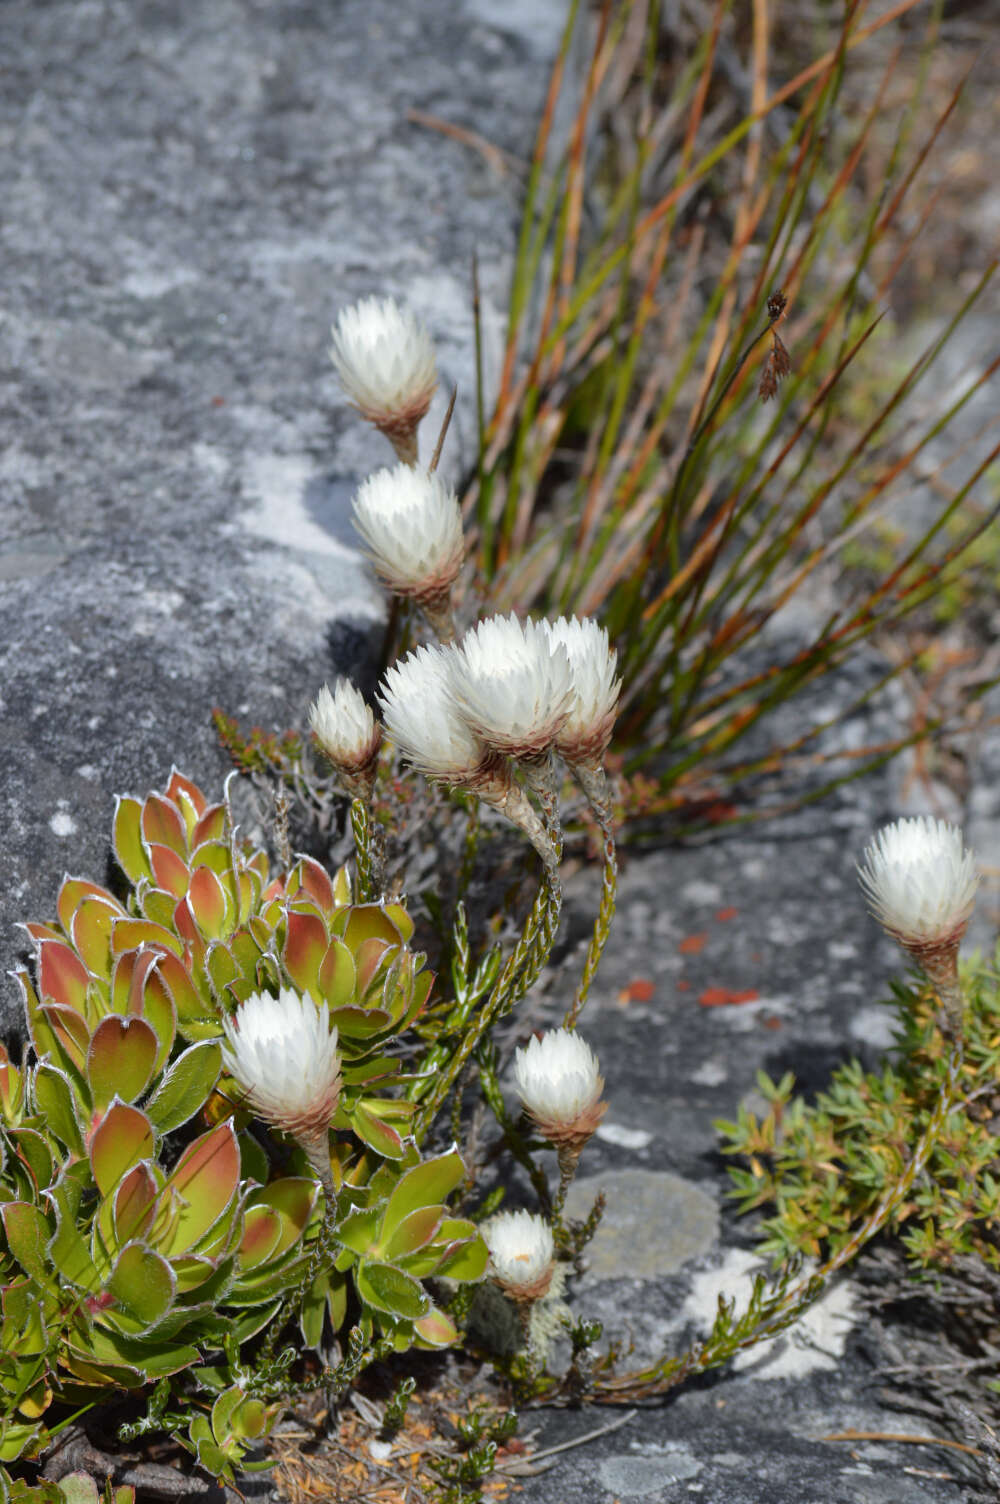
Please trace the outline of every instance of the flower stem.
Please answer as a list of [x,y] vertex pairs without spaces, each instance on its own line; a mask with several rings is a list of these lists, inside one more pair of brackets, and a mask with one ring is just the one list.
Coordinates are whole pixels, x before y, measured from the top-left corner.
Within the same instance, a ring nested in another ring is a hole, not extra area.
[[372,818],[370,806],[364,800],[356,798],[351,802],[350,815],[355,844],[359,897],[362,902],[376,901],[384,886],[384,865],[381,847],[381,829]]
[[584,786],[602,834],[604,862],[601,900],[582,975],[574,1000],[563,1019],[563,1027],[571,1029],[575,1028],[605,947],[615,912],[618,871],[611,805],[602,774],[599,785]]
[[[450,1060],[442,1066],[435,1086],[414,1122],[413,1133],[418,1146],[429,1130],[440,1108],[468,1060],[499,1018],[505,1015],[525,993],[537,977],[548,954],[558,923],[558,910],[561,899],[557,869],[546,864],[543,877],[522,934],[502,970],[487,1000],[479,1011],[478,1019],[470,1024]],[[550,916],[555,907],[555,922]]]

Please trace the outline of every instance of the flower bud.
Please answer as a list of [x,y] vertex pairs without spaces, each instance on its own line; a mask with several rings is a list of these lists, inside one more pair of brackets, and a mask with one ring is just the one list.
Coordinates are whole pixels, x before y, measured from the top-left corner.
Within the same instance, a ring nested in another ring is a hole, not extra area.
[[328,1131],[339,1102],[341,1083],[341,1058],[337,1049],[337,1029],[330,1026],[328,1004],[316,1005],[311,999],[283,986],[277,998],[265,993],[252,993],[231,1017],[221,1019],[227,1043],[221,1050],[224,1067],[242,1086],[252,1107],[269,1124],[298,1138],[329,1195],[332,1191]]
[[552,1231],[543,1218],[525,1211],[500,1213],[483,1226],[482,1230],[490,1255],[489,1271],[500,1288],[519,1304],[529,1304],[547,1294],[553,1278],[554,1241]]
[[382,734],[370,708],[358,690],[348,679],[340,678],[333,692],[325,684],[310,709],[309,720],[317,741],[331,763],[353,792],[370,797]]
[[427,329],[411,311],[401,308],[394,300],[369,297],[341,311],[333,330],[330,356],[346,393],[364,417],[389,439],[402,463],[417,462],[417,428],[428,410],[437,384],[435,350]]
[[601,1101],[604,1084],[595,1052],[579,1035],[566,1029],[550,1030],[515,1053],[514,1073],[516,1085],[523,1104],[545,1138],[558,1147],[576,1155],[594,1132],[606,1112],[607,1104]]
[[394,594],[411,598],[426,611],[436,629],[443,627],[442,635],[450,639],[449,594],[464,559],[464,541],[461,513],[455,493],[435,474],[420,467],[402,465],[378,470],[364,481],[353,500],[353,524],[365,544],[366,553],[379,577]]
[[978,880],[974,857],[964,846],[961,830],[940,820],[920,817],[900,820],[882,830],[866,849],[858,875],[872,912],[889,934],[917,961],[940,994],[952,1033],[960,1029],[963,1006],[957,963],[959,945],[973,911]]

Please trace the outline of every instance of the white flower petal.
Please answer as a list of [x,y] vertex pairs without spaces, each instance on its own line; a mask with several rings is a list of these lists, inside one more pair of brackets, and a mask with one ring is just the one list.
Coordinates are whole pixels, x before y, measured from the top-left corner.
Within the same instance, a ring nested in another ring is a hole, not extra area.
[[473,777],[487,759],[487,749],[456,711],[449,694],[448,664],[452,649],[431,646],[418,648],[386,671],[379,698],[387,731],[408,762],[428,776],[452,783],[462,783]]

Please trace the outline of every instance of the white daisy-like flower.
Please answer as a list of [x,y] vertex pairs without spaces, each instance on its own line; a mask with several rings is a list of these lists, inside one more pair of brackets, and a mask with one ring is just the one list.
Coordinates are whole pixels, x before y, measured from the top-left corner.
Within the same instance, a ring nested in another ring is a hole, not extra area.
[[974,855],[964,847],[961,829],[938,819],[919,817],[900,820],[880,831],[864,852],[864,864],[858,867],[860,881],[874,916],[906,948],[914,952],[958,944],[974,908],[977,879]]
[[348,774],[363,772],[371,768],[377,756],[381,739],[381,729],[376,723],[371,709],[355,686],[348,679],[339,678],[332,693],[328,685],[324,685],[310,709],[309,722],[319,744],[337,769]]
[[595,766],[601,763],[610,741],[617,711],[621,680],[615,677],[617,655],[610,647],[607,631],[590,618],[580,619],[574,616],[541,623],[551,643],[563,647],[569,659],[573,696],[569,715],[556,736],[556,748],[569,763],[583,763]]
[[[337,1048],[337,1029],[330,1026],[328,1004],[319,1005],[292,989],[281,987],[278,997],[263,993],[250,994],[233,1016],[221,1019],[227,1042],[222,1049],[223,1067],[241,1084],[253,1109],[270,1124],[297,1137],[313,1160],[313,1150],[326,1144],[329,1125],[338,1105],[341,1086],[341,1058]],[[329,1177],[329,1156],[326,1152],[326,1173]]]
[[425,326],[414,313],[389,298],[368,297],[341,311],[333,327],[330,356],[346,393],[365,418],[377,426],[392,442],[401,461],[416,461],[416,428],[428,409],[437,385],[436,358],[433,343]]
[[434,646],[418,648],[387,670],[378,696],[383,712],[386,729],[406,760],[426,776],[451,784],[471,785],[491,760],[487,748],[456,710],[450,697],[448,664],[452,650]]
[[459,713],[488,746],[503,754],[524,758],[538,757],[549,750],[572,709],[573,695],[569,658],[564,647],[552,643],[543,625],[530,621],[522,624],[512,612],[509,617],[495,616],[482,621],[465,635],[448,659],[450,694]]
[[353,524],[365,544],[366,553],[379,577],[396,594],[412,597],[419,604],[443,600],[459,572],[465,555],[461,512],[456,496],[437,475],[420,467],[401,464],[393,468],[380,469],[365,480],[353,499]]
[[542,1217],[525,1211],[498,1213],[481,1228],[490,1254],[490,1273],[499,1286],[515,1300],[528,1303],[547,1294],[553,1275],[554,1239],[551,1228]]
[[545,1137],[554,1143],[579,1148],[592,1135],[605,1113],[607,1104],[601,1101],[604,1084],[595,1052],[579,1035],[566,1029],[547,1031],[541,1038],[532,1038],[526,1047],[515,1052],[514,1074],[517,1089],[525,1107]]

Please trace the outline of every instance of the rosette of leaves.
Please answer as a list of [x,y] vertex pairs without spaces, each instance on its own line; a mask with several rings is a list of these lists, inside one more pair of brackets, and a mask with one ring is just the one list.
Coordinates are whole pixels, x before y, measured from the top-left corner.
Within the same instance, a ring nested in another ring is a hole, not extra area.
[[[336,1332],[348,1321],[398,1347],[447,1345],[457,1332],[421,1284],[429,1275],[478,1280],[487,1254],[473,1224],[451,1215],[445,1201],[465,1175],[457,1152],[424,1162],[408,1129],[414,1105],[388,1093],[402,1078],[398,1039],[423,1009],[432,980],[408,945],[414,928],[401,904],[354,904],[346,871],[331,879],[317,863],[302,857],[285,877],[270,880],[266,855],[237,844],[228,811],[175,771],[163,793],[118,800],[113,848],[131,886],[124,900],[92,882],[67,876],[58,895],[56,921],[26,926],[36,948],[34,976],[19,972],[36,1063],[20,1071],[0,1055],[0,1264],[4,1277],[0,1363],[0,1461],[37,1453],[47,1442],[44,1417],[53,1402],[94,1403],[108,1388],[139,1389],[178,1374],[203,1397],[189,1428],[189,1444],[206,1466],[223,1471],[267,1429],[277,1408],[234,1381],[240,1346],[298,1307],[306,1342],[318,1346],[328,1316]],[[328,1005],[343,1057],[343,1085],[330,1152],[338,1203],[327,1211],[321,1246],[317,1185],[311,1173],[296,1175],[295,1146],[252,1131],[235,1082],[221,1076],[220,1018],[254,992],[290,985]],[[204,1361],[224,1349],[228,1363]]]
[[[0,1462],[39,1452],[49,1441],[43,1417],[53,1403],[85,1408],[106,1397],[109,1387],[133,1391],[202,1363],[204,1353],[243,1343],[260,1333],[277,1314],[286,1291],[300,1287],[309,1263],[306,1236],[318,1193],[312,1178],[278,1177],[265,1184],[245,1172],[239,1137],[229,1119],[189,1138],[178,1154],[176,1130],[204,1105],[220,1073],[220,1049],[213,1040],[192,1044],[168,1065],[174,1040],[170,1018],[107,1014],[74,1053],[67,1048],[20,1073],[3,1057],[0,1069],[5,1081],[0,1128],[0,1224],[3,1234]],[[257,1170],[263,1156],[249,1152]]]

